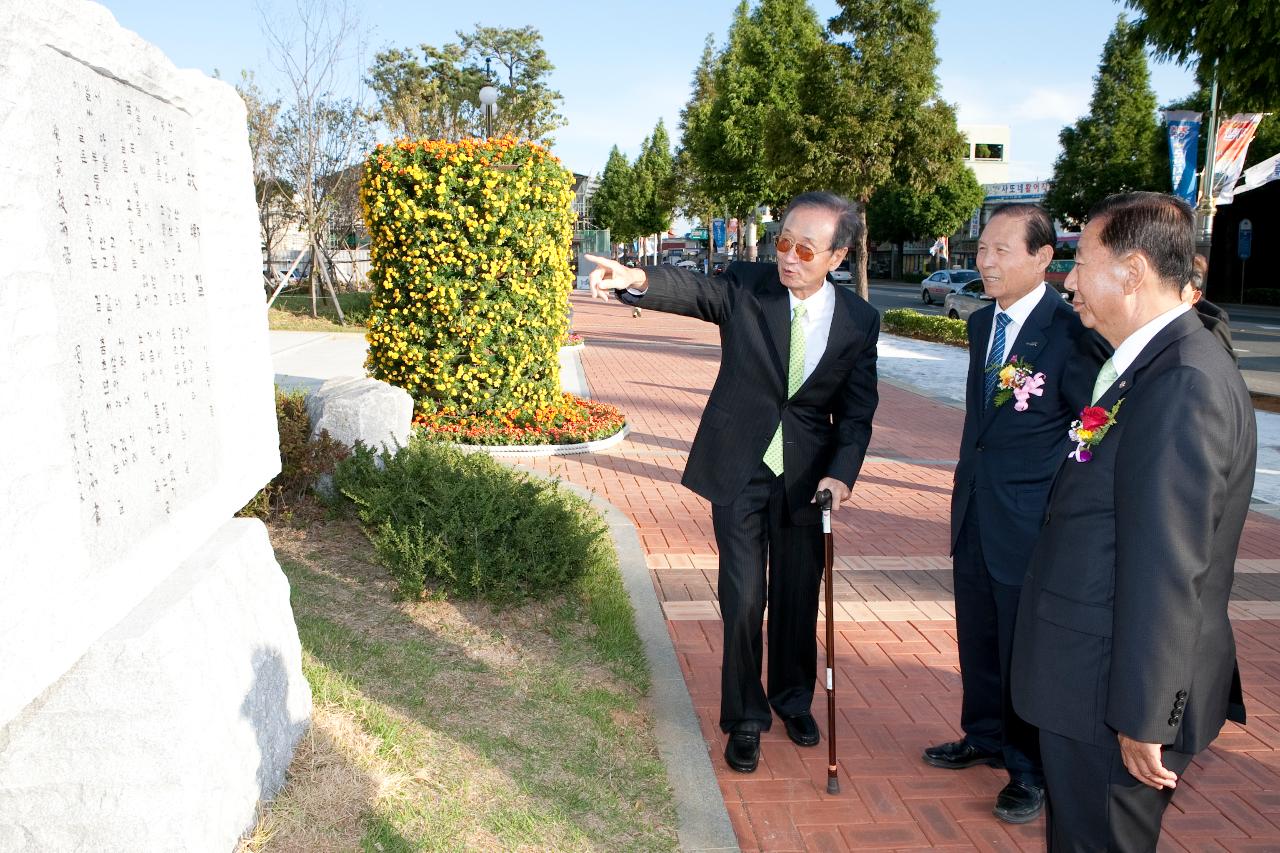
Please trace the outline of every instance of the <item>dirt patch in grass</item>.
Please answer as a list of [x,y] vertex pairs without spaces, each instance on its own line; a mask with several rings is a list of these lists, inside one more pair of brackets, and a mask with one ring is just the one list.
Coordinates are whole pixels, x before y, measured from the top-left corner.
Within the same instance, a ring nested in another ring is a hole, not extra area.
[[293,607],[304,649],[304,669],[314,692],[313,726],[291,767],[287,784],[243,847],[243,851],[346,850],[673,850],[676,846],[674,803],[654,742],[649,701],[592,652],[593,627],[573,592],[551,600],[496,611],[485,604],[434,600],[402,602],[355,519],[313,508],[295,513],[290,524],[268,524],[276,554],[291,581]]

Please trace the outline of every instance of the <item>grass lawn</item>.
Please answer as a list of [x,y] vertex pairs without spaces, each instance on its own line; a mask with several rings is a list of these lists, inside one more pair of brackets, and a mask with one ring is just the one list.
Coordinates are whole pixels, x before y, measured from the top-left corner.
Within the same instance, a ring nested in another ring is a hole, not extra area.
[[549,601],[496,612],[487,605],[435,600],[408,602],[395,598],[395,587],[354,518],[327,516],[305,523],[303,512],[291,524],[269,523],[273,545],[292,586],[292,604],[304,651],[304,669],[315,698],[313,722],[294,759],[285,788],[266,811],[242,851],[590,850],[641,851],[676,849],[675,810],[663,765],[657,755],[647,703],[648,674],[628,605],[620,611],[616,597],[625,596],[618,573],[587,579],[583,589]]
[[370,308],[370,293],[347,293],[343,292],[338,297],[344,312],[345,325],[339,324],[333,307],[327,296],[318,302],[318,317],[312,317],[310,295],[305,293],[282,293],[269,310],[269,328],[279,330],[355,332],[364,333]]

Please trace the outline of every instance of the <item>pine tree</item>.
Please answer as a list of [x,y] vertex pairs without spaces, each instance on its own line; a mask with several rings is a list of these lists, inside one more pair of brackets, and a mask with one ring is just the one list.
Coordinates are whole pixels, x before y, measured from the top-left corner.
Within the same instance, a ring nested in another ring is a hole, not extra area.
[[642,232],[636,221],[636,189],[633,171],[626,158],[615,145],[611,150],[595,192],[592,197],[592,215],[597,224],[609,229],[612,242],[627,242],[639,236]]
[[663,233],[670,228],[675,206],[675,186],[674,165],[670,149],[670,142],[663,121],[659,120],[652,135],[644,140],[641,151],[632,170],[636,200],[635,223],[643,235]]
[[1160,150],[1160,129],[1155,115],[1156,100],[1149,81],[1146,53],[1132,26],[1120,18],[1104,47],[1088,115],[1060,133],[1062,152],[1055,163],[1052,186],[1044,203],[1055,217],[1073,226],[1082,222],[1091,207],[1109,194],[1137,190],[1168,191],[1168,170],[1161,171],[1152,152]]

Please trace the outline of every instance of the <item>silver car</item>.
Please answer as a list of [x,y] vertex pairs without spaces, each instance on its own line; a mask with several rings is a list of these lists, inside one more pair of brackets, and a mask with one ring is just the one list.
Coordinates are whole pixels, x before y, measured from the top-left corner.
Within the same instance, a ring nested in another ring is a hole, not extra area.
[[948,294],[958,291],[966,284],[980,277],[979,273],[973,270],[954,269],[937,271],[923,280],[922,285],[921,297],[924,304],[932,304],[936,302],[943,302]]
[[956,319],[967,319],[970,314],[993,301],[993,297],[986,294],[981,278],[968,282],[955,292],[947,294],[944,300],[944,311],[949,318]]

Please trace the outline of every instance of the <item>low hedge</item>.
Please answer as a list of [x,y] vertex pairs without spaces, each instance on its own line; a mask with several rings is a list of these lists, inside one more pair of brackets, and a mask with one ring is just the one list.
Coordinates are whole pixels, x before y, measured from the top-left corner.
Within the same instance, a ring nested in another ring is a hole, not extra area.
[[419,599],[429,595],[483,600],[496,604],[516,603],[562,592],[614,556],[606,525],[584,500],[560,488],[556,481],[545,481],[502,465],[484,453],[469,454],[416,437],[393,455],[357,446],[350,457],[339,463],[333,479],[337,490],[353,502],[380,559],[406,598]]
[[894,334],[963,347],[968,347],[967,328],[967,321],[942,316],[926,315],[912,309],[893,309],[884,312],[882,316],[882,326],[885,331]]

